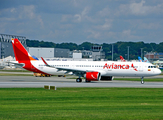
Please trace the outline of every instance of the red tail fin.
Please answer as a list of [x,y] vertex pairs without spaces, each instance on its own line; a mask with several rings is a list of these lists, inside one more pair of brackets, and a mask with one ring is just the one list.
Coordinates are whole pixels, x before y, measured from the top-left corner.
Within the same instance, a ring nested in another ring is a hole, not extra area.
[[120,60],[123,62],[125,62],[125,59],[121,56],[120,55]]
[[12,39],[12,43],[13,47],[16,60],[17,61],[20,63],[27,61],[34,60],[35,60],[35,59],[31,57],[24,47],[19,41],[16,37],[15,39]]
[[24,63],[24,64],[23,68],[28,70],[31,71],[39,73],[48,74],[46,73],[45,73],[36,68],[31,62],[31,60],[36,60],[34,58],[30,56],[30,55],[26,50],[22,44],[21,44],[17,38],[13,39],[12,38],[12,43],[13,47],[16,60],[17,61],[20,63]]

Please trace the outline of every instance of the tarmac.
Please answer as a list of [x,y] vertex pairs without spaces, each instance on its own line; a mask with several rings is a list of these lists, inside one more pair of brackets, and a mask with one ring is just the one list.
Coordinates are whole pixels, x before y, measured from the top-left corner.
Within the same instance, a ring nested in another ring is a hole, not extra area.
[[[0,76],[0,88],[43,88],[45,84],[46,85],[55,86],[58,88],[59,87],[115,87],[138,88],[163,88],[163,82],[150,82],[144,81],[144,84],[141,84],[141,82],[135,81],[119,81],[115,80],[111,81],[93,81],[89,83],[86,83],[84,79],[81,83],[77,83],[75,79],[68,79],[71,77],[43,77],[25,76]],[[156,76],[152,78],[163,78],[163,76]],[[141,79],[139,80],[141,81]]]

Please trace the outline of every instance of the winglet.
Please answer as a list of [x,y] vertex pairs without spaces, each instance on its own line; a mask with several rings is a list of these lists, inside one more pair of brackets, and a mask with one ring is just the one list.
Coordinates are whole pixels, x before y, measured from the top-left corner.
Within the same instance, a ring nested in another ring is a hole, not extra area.
[[47,62],[42,58],[44,57],[41,57],[42,61],[44,62],[46,66],[50,67],[51,66],[47,64]]

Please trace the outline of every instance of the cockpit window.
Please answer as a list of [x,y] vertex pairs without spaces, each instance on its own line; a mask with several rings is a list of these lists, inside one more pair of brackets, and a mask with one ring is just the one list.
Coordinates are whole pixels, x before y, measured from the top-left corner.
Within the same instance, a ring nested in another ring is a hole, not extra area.
[[158,68],[155,66],[148,66],[148,68]]

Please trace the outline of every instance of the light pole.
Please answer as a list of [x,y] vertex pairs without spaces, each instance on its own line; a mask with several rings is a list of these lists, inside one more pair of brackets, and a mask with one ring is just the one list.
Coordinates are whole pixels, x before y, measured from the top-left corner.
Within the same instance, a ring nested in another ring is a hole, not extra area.
[[113,47],[114,49],[114,44],[112,44],[112,62],[113,60],[113,54],[114,50]]
[[131,46],[127,46],[128,48],[128,62],[129,60],[129,47]]
[[141,48],[141,57],[143,60],[142,56],[143,58],[142,52],[143,48]]
[[143,51],[144,56],[145,58],[145,56],[147,52],[148,51]]

